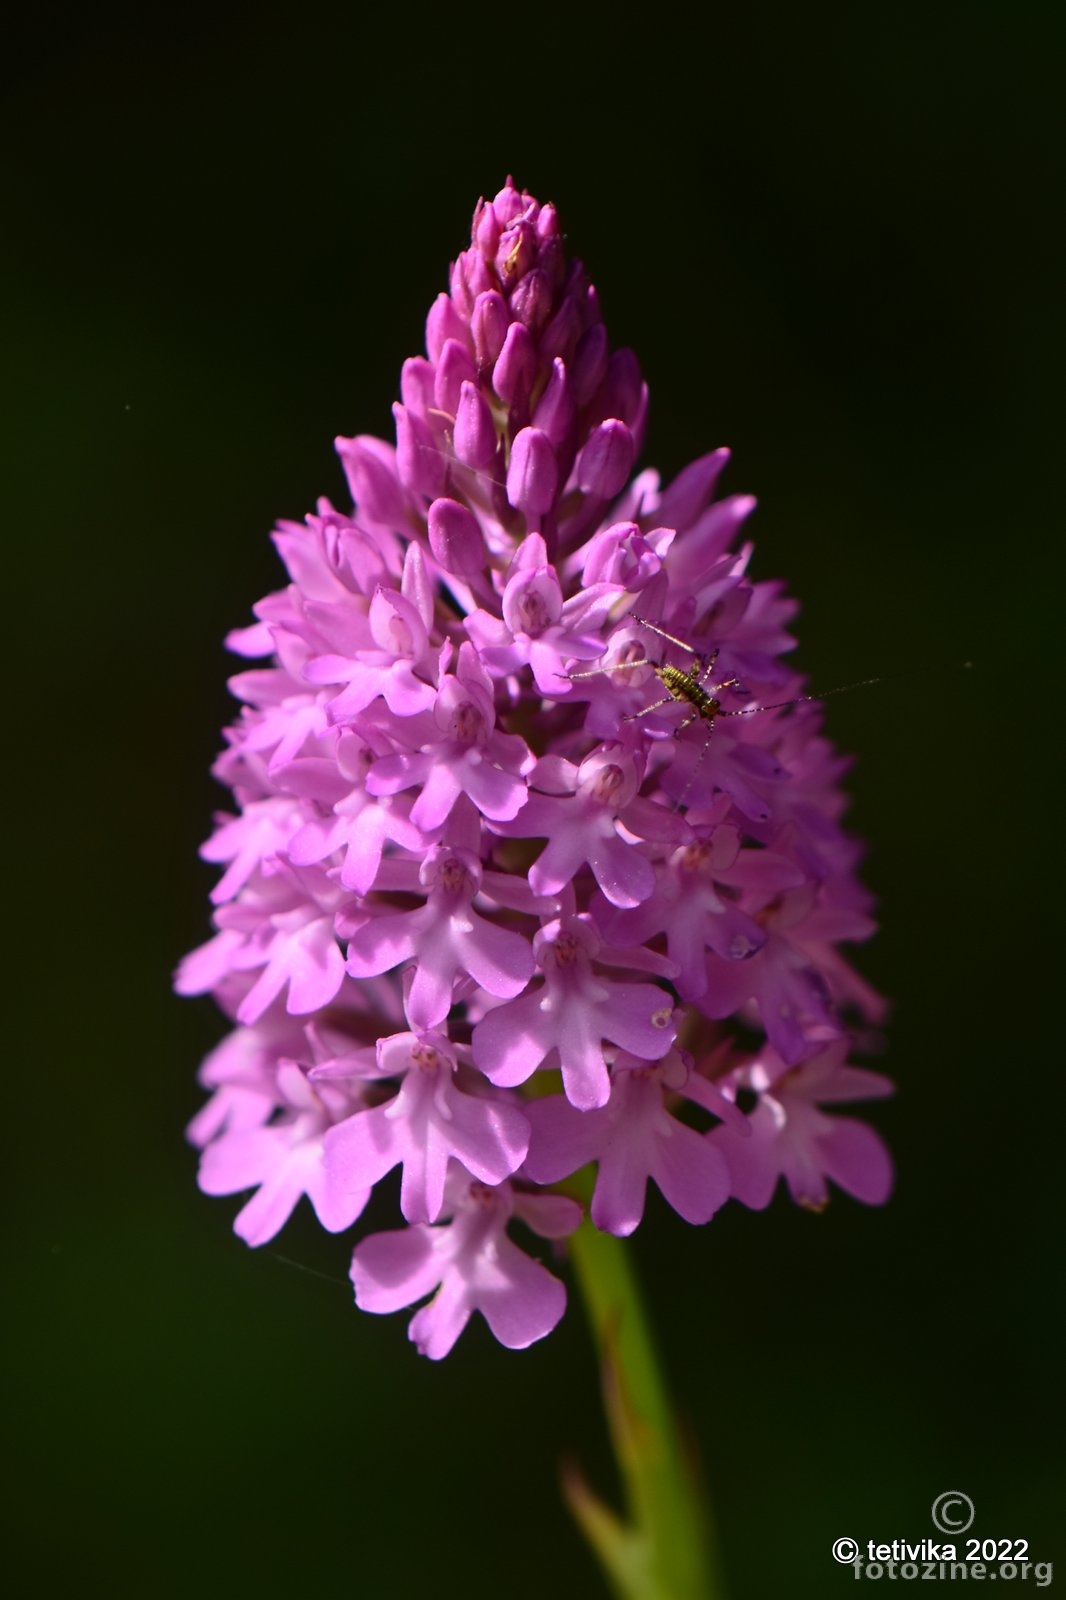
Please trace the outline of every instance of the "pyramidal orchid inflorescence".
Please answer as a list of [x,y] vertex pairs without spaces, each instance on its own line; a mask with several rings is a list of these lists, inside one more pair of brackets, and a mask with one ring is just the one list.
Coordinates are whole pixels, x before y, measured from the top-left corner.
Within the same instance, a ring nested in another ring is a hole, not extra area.
[[[849,1064],[848,1022],[877,1021],[881,1002],[844,962],[839,945],[871,934],[869,898],[855,877],[860,848],[841,830],[843,763],[821,734],[821,712],[786,663],[794,605],[775,583],[749,579],[748,497],[713,498],[728,452],[701,457],[664,489],[653,471],[631,476],[646,426],[647,392],[633,352],[610,348],[594,290],[565,249],[555,212],[509,182],[474,214],[472,239],[426,319],[426,354],[404,362],[393,444],[368,436],[337,440],[353,509],[322,502],[303,524],[282,523],[273,537],[290,579],[227,644],[250,665],[231,681],[242,708],[214,772],[234,797],[202,854],[225,869],[213,895],[216,935],[180,965],[178,991],[212,994],[235,1026],[200,1071],[211,1097],[190,1128],[206,1193],[249,1191],[235,1229],[252,1246],[271,1240],[304,1194],[330,1232],[355,1224],[377,1182],[399,1167],[402,1226],[357,1242],[350,1269],[358,1305],[382,1313],[417,1303],[409,1334],[431,1358],[446,1355],[474,1310],[503,1344],[520,1349],[550,1332],[564,1311],[564,1286],[523,1244],[523,1228],[556,1241],[579,1225],[582,1205],[553,1187],[593,1162],[590,1213],[596,1228],[625,1236],[640,1224],[649,1178],[686,1222],[704,1224],[730,1196],[762,1208],[782,1176],[798,1203],[820,1209],[829,1179],[868,1203],[886,1199],[892,1170],[880,1138],[834,1106],[890,1092],[888,1080]],[[698,683],[699,693],[663,692],[669,666]],[[717,651],[715,686],[691,675]]]

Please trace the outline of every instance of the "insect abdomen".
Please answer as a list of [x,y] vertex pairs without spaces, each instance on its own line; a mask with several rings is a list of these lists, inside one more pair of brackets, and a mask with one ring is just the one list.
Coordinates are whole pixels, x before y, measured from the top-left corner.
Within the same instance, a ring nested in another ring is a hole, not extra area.
[[680,701],[686,700],[697,704],[697,697],[706,698],[690,673],[670,664],[663,664],[656,667],[656,673],[668,693]]
[[712,722],[720,709],[719,702],[702,689],[695,675],[669,664],[662,664],[656,668],[657,675],[669,694],[678,701],[690,703],[698,715]]

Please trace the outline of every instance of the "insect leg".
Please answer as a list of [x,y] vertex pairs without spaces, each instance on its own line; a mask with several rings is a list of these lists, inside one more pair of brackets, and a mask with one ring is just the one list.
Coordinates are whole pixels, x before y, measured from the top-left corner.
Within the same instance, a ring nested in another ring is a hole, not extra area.
[[[705,758],[713,735],[713,721],[708,728],[703,745],[681,794],[676,803],[676,809],[679,810],[683,807],[690,792]],[[695,716],[686,720],[680,727],[688,726],[690,722],[696,720]]]
[[[697,657],[700,669],[696,680],[702,685],[709,676],[714,667],[720,652],[718,646],[705,658]],[[723,685],[715,685],[716,688]]]

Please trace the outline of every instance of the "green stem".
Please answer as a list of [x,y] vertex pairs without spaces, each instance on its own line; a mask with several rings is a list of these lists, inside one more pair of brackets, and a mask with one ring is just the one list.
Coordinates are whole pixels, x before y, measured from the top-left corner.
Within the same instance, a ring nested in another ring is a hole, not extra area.
[[623,1483],[627,1517],[624,1522],[589,1489],[576,1466],[565,1469],[563,1488],[569,1507],[602,1562],[617,1600],[723,1600],[712,1559],[710,1521],[694,1460],[684,1447],[661,1372],[625,1241],[599,1231],[586,1220],[570,1241],[571,1256],[598,1350],[608,1424]]

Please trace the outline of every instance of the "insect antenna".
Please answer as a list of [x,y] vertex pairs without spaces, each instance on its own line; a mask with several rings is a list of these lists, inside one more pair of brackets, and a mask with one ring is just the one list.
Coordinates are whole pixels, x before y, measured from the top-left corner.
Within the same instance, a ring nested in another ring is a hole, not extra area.
[[[848,692],[857,688],[895,681],[926,672],[928,668],[924,667],[859,680],[814,693],[806,694],[784,701],[736,709],[720,709],[717,715],[734,717],[750,715],[770,710],[786,708],[803,702],[820,701],[833,695]],[[953,663],[958,670],[970,670],[975,665],[971,660]]]
[[[630,613],[627,620],[636,622],[662,638],[684,650],[697,659],[701,659],[698,653],[692,645],[667,632],[647,619],[634,613]],[[714,650],[712,660],[718,655],[718,651]]]
[[[667,691],[666,696],[622,718],[623,723],[635,722],[672,703],[686,703],[692,710],[674,730],[674,738],[698,720],[706,724],[706,735],[681,794],[676,803],[678,809],[683,807],[704,762],[718,717],[743,717],[822,700],[832,695],[888,681],[909,673],[881,675],[859,680],[823,691],[803,694],[781,701],[734,708],[723,707],[717,697],[725,689],[741,689],[740,680],[734,676],[712,685],[708,682],[720,653],[717,647],[705,655],[690,644],[635,613],[630,613],[626,620],[637,623],[688,654],[693,660],[687,670],[641,656],[633,661],[619,661],[566,674],[572,681],[647,665]],[[972,662],[960,664],[968,668]]]
[[719,709],[717,715],[732,717],[745,716],[789,707],[804,702],[819,701],[832,695],[849,691],[857,688],[889,681],[887,677],[877,676],[839,686],[817,693],[805,694],[783,701],[736,709]]
[[620,662],[579,672],[571,672],[564,675],[571,680],[588,678],[598,675],[617,671],[628,670],[643,666],[654,667],[653,663],[644,658],[640,658],[627,662]]

